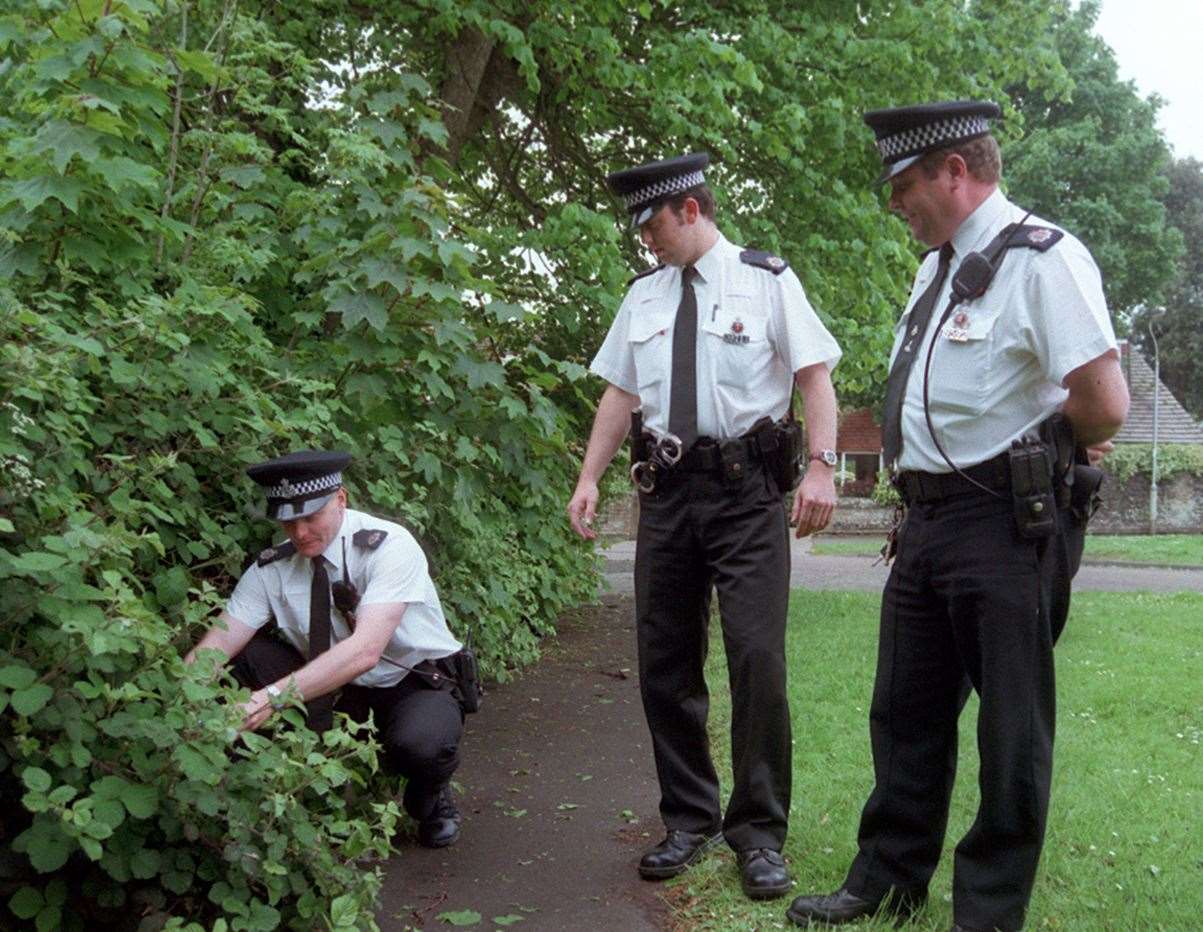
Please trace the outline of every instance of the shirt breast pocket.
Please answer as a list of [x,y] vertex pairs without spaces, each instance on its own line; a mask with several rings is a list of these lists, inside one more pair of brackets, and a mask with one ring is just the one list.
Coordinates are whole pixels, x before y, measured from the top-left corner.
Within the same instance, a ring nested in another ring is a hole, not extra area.
[[[996,366],[998,327],[1002,309],[998,307],[975,307],[956,308],[937,336],[938,343],[932,363],[933,397],[949,409],[975,414],[984,412],[997,378]],[[922,366],[925,360],[917,359],[916,366]]]
[[703,317],[702,326],[704,351],[710,362],[716,384],[745,388],[764,365],[764,356],[769,349],[767,327],[767,319],[750,296],[727,295],[722,304]]
[[[671,346],[674,315],[654,309],[646,306],[633,316],[627,334],[636,371],[636,379],[642,404],[659,407],[659,386],[663,383],[671,369]],[[657,302],[648,301],[647,306]]]

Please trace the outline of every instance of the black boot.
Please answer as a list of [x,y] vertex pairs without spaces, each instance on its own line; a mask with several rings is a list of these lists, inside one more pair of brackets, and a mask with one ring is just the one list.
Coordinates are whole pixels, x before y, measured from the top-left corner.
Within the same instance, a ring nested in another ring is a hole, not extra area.
[[428,848],[441,848],[456,843],[461,831],[462,816],[453,800],[450,787],[446,785],[439,793],[433,807],[426,816],[418,821],[418,840],[421,845]]
[[677,830],[669,830],[665,839],[659,844],[644,854],[639,863],[639,873],[645,879],[653,880],[666,879],[681,873],[688,867],[702,858],[707,851],[722,840],[721,832],[710,834],[698,834]]

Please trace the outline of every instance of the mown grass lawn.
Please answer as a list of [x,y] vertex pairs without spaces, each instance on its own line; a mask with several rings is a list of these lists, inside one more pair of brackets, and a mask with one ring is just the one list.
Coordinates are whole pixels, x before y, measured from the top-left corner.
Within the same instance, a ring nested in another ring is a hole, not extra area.
[[[1196,930],[1203,921],[1203,594],[1084,593],[1075,597],[1073,613],[1057,651],[1059,703],[1054,785],[1044,854],[1028,918],[1027,929],[1092,930]],[[794,592],[789,635],[791,701],[794,724],[794,791],[786,853],[796,885],[790,896],[758,905],[742,896],[732,854],[716,854],[669,885],[666,891],[683,928],[703,930],[755,930],[795,928],[783,916],[792,895],[838,888],[855,851],[855,834],[861,807],[872,783],[867,718],[874,668],[879,597],[867,594]],[[944,931],[951,926],[950,850],[970,825],[976,805],[975,698],[962,715],[960,764],[945,849],[926,909],[907,929]],[[708,672],[712,688],[712,746],[729,788],[729,696],[718,630]],[[887,929],[888,923],[866,923],[856,929]]]
[[[1169,534],[1159,535],[1089,535],[1086,542],[1085,559],[1114,560],[1177,566],[1203,566],[1203,534]],[[883,537],[822,537],[815,541],[812,552],[816,555],[851,555],[878,556]]]

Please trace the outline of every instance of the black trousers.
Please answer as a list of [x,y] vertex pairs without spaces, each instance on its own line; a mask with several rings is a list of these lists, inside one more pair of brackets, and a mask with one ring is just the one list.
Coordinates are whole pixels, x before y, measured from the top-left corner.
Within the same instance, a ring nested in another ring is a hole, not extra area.
[[653,494],[641,494],[635,573],[638,648],[642,698],[652,740],[661,793],[660,812],[667,828],[699,833],[718,831],[721,815],[718,778],[709,752],[707,733],[708,693],[703,672],[707,652],[711,588],[717,589],[733,704],[731,736],[735,785],[721,826],[727,841],[736,850],[763,847],[780,849],[785,839],[790,798],[791,740],[784,648],[789,578],[788,531],[782,497],[759,463],[752,462],[742,482],[727,485],[718,474],[676,471],[659,481]]
[[[416,673],[410,673],[399,683],[391,687],[371,688],[348,683],[342,688],[333,708],[362,723],[373,713],[388,770],[407,779],[406,808],[415,819],[422,819],[430,813],[439,793],[459,765],[459,744],[463,728],[463,712],[451,688],[433,686],[428,679]],[[232,674],[243,685],[254,690],[280,680],[304,665],[306,661],[294,648],[261,629],[232,662]]]
[[1050,788],[1055,720],[1054,643],[1068,611],[1070,581],[1080,555],[1078,529],[1067,511],[1059,514],[1065,532],[1039,543],[1018,538],[1010,503],[976,492],[934,503],[911,505],[900,533],[898,555],[883,594],[876,679],[869,718],[876,784],[863,811],[858,838],[859,850],[845,884],[852,893],[875,900],[888,895],[922,899],[941,853],[957,762],[957,721],[971,688],[980,696],[977,738],[980,766],[980,805],[973,825],[957,845],[954,857],[953,901],[956,923],[978,929],[1021,929],[1043,842]]

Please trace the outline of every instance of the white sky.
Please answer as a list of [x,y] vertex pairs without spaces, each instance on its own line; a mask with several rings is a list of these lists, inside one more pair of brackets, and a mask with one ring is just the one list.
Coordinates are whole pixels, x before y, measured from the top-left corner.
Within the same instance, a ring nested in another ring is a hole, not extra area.
[[1203,0],[1104,0],[1095,30],[1115,52],[1121,78],[1134,81],[1144,97],[1156,92],[1165,101],[1159,112],[1159,123],[1177,158],[1192,157],[1203,161],[1203,6]]

